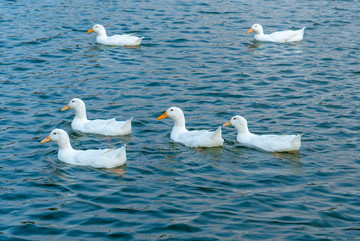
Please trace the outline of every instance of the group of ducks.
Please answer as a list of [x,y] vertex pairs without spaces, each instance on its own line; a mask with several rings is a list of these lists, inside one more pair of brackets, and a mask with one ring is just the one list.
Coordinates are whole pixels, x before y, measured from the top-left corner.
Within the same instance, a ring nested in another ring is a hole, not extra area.
[[[255,33],[254,39],[258,41],[267,41],[279,43],[284,43],[300,41],[304,38],[303,37],[305,27],[299,30],[292,30],[280,31],[269,34],[264,34],[263,27],[259,24],[254,24],[246,34],[253,32]],[[126,34],[120,35],[107,36],[105,28],[99,24],[95,24],[87,33],[95,32],[97,34],[96,41],[100,44],[106,45],[121,46],[131,47],[140,46],[142,41],[143,37],[138,37],[131,35]]]
[[[126,152],[125,145],[118,149],[80,150],[76,150],[72,148],[68,134],[63,129],[54,129],[47,138],[43,139],[41,143],[53,141],[59,145],[58,156],[59,160],[70,164],[79,165],[87,165],[99,168],[112,168],[126,164]],[[252,148],[257,148],[271,152],[290,152],[299,151],[301,144],[301,139],[302,135],[257,135],[249,132],[246,119],[237,114],[222,126],[232,125],[238,130],[237,141],[244,146]],[[115,118],[104,120],[97,119],[91,120],[87,119],[85,103],[80,99],[74,98],[65,107],[60,110],[64,111],[70,109],[75,110],[75,116],[71,124],[72,129],[86,133],[91,133],[102,134],[108,136],[127,135],[131,134],[131,124],[132,118],[125,121],[116,121]],[[199,130],[189,131],[185,125],[185,119],[183,111],[177,107],[170,107],[165,113],[156,119],[170,118],[175,122],[171,134],[171,139],[190,147],[219,147],[223,145],[224,140],[222,137],[221,126],[214,132],[205,130],[197,131]]]
[[[54,129],[47,138],[41,141],[41,143],[53,141],[59,145],[58,156],[59,160],[70,164],[79,165],[87,165],[99,168],[112,168],[126,164],[126,152],[125,145],[118,149],[82,150],[76,150],[72,148],[68,134],[63,129]],[[301,139],[302,135],[255,135],[249,131],[246,118],[236,115],[229,120],[224,126],[232,125],[238,130],[237,141],[243,145],[252,148],[257,148],[271,152],[290,152],[299,151],[301,144]],[[71,125],[72,129],[86,133],[91,133],[100,134],[108,136],[127,135],[131,134],[131,126],[132,118],[125,121],[116,121],[116,119],[100,120],[101,119],[91,120],[87,119],[85,103],[80,99],[74,98],[61,111],[73,109],[76,113]],[[223,145],[224,140],[222,137],[221,126],[214,132],[205,130],[197,131],[188,131],[185,125],[185,119],[183,111],[177,107],[171,107],[162,115],[157,119],[171,118],[175,123],[171,132],[171,139],[190,147],[219,147]],[[87,33],[95,32],[97,35],[96,40],[99,44],[131,47],[140,46],[143,38],[127,34],[123,35],[119,35],[107,36],[105,28],[99,24],[95,24]],[[254,24],[247,33],[255,32],[254,39],[258,41],[267,41],[281,43],[300,41],[303,40],[304,28],[295,31],[291,30],[276,32],[269,34],[264,34],[261,24]]]

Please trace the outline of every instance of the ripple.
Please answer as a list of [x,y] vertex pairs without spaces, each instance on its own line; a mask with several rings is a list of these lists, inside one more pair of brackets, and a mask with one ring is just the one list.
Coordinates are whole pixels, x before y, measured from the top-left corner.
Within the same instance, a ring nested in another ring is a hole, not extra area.
[[[0,11],[4,29],[0,42],[2,60],[0,64],[1,113],[0,124],[1,135],[0,190],[2,223],[1,240],[92,239],[156,240],[161,239],[186,240],[307,240],[356,239],[359,235],[358,223],[359,190],[358,110],[359,104],[358,57],[359,43],[354,40],[359,33],[357,7],[350,1],[334,2],[331,6],[325,1],[296,3],[283,1],[261,5],[257,3],[168,1],[123,1],[121,6],[113,1],[103,1],[96,4],[80,1],[61,3],[8,1]],[[247,116],[250,130],[259,134],[304,134],[301,152],[297,154],[274,154],[243,147],[237,143],[235,128],[223,128],[224,146],[220,148],[189,148],[170,140],[172,120],[159,121],[155,119],[171,106],[179,106],[185,111],[188,129],[215,129],[236,114]],[[112,170],[72,166],[57,160],[57,146],[53,143],[45,145],[38,143],[55,127],[67,130],[75,149],[112,148],[127,143],[128,165]],[[74,112],[63,113],[59,110],[73,97],[83,98],[86,103],[89,118],[133,118],[133,135],[108,139],[100,135],[79,133],[70,129]],[[291,44],[258,43],[245,33],[253,23],[262,21],[266,32],[306,26],[304,42]],[[133,33],[144,36],[143,44],[139,49],[97,45],[94,36],[85,32],[96,22],[106,25],[109,34]],[[339,25],[347,31],[338,34]]]

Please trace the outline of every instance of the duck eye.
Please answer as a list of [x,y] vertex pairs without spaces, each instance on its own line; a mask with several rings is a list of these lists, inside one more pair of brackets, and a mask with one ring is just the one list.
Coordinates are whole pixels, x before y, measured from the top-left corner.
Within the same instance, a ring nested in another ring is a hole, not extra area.
[[232,118],[235,120],[236,120],[236,117]]
[[55,133],[52,134],[56,135],[56,131]]
[[169,110],[172,111],[173,111],[173,109]]

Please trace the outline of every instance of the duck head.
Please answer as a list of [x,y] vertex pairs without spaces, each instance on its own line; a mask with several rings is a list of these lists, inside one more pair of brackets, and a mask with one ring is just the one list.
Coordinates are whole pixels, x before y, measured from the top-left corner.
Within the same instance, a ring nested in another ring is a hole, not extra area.
[[70,109],[73,109],[75,112],[76,113],[75,118],[79,120],[87,120],[86,109],[85,103],[80,99],[76,98],[72,98],[74,99],[70,100],[69,104],[65,106],[65,107],[60,110],[63,111]]
[[74,99],[70,100],[69,104],[65,106],[65,107],[60,110],[63,111],[70,109],[74,109],[76,112],[76,110],[86,108],[85,104],[81,99],[77,98],[72,98]]
[[101,25],[100,24],[96,24],[88,31],[86,32],[89,33],[95,32],[97,35],[102,36],[106,36],[106,32],[105,28]]
[[55,129],[51,131],[48,137],[42,140],[41,143],[46,143],[52,141],[53,141],[59,145],[60,146],[68,145],[70,142],[69,136],[68,135],[64,130],[60,129]]
[[157,118],[158,120],[163,119],[168,117],[174,120],[176,120],[183,119],[184,117],[183,111],[180,108],[176,107],[170,107],[165,113]]
[[259,24],[253,24],[249,30],[248,29],[247,34],[252,33],[250,32],[254,32],[256,34],[263,34],[263,27]]
[[224,127],[232,125],[237,129],[239,133],[245,133],[249,132],[248,129],[247,121],[244,117],[237,115],[235,116],[234,116],[226,123],[222,126]]

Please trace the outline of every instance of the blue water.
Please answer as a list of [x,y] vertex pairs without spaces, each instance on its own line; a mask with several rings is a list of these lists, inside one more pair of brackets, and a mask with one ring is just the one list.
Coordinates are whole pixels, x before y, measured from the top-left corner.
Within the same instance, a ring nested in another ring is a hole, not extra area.
[[[133,1],[58,1],[10,0],[1,2],[0,69],[1,106],[0,135],[0,240],[360,240],[360,153],[359,149],[360,67],[360,1],[279,1],[205,1]],[[251,132],[262,134],[304,134],[300,153],[279,155],[242,147],[236,141],[236,130],[232,126],[223,128],[224,147],[200,149],[186,147],[170,140],[172,120],[156,120],[170,105],[183,108],[189,129],[216,129],[237,113],[247,118]],[[113,148],[127,144],[127,165],[112,170],[73,166],[57,160],[57,147],[54,143],[40,144],[53,128],[64,128],[70,135],[73,147],[77,149]],[[122,121],[134,116],[132,136],[107,138],[103,136],[72,131],[70,124],[75,113],[59,111],[74,97],[82,98],[87,105],[89,119],[119,116]],[[265,32],[306,27],[304,41],[290,44],[255,43],[252,35],[245,34],[253,23],[263,24]],[[85,33],[96,23],[104,24],[109,34],[131,33],[144,38],[141,48],[106,47],[96,44],[95,35]]]

